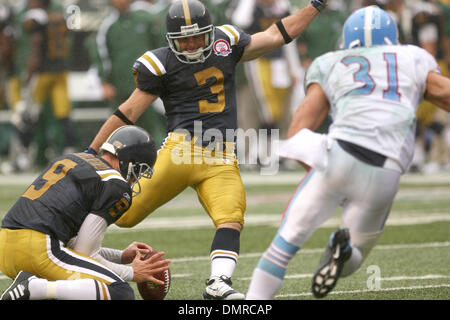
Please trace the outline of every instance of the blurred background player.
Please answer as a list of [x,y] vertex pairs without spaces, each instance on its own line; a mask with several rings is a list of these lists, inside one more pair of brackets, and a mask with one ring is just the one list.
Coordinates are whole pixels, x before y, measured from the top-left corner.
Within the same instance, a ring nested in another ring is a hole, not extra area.
[[123,126],[115,131],[102,146],[102,157],[84,153],[68,154],[55,159],[31,185],[7,213],[3,220],[0,235],[0,269],[7,276],[15,279],[11,286],[2,294],[1,300],[35,300],[48,299],[71,300],[111,300],[134,299],[134,291],[126,281],[151,281],[161,285],[165,283],[154,278],[152,274],[168,268],[163,266],[170,261],[154,262],[165,253],[161,252],[146,260],[141,260],[141,256],[153,251],[151,247],[143,243],[134,242],[124,250],[102,248],[101,244],[108,226],[116,221],[131,206],[133,194],[132,188],[141,176],[151,177],[156,155],[156,150],[153,140],[145,130],[135,126]]
[[36,127],[43,118],[43,105],[47,100],[51,101],[53,115],[58,121],[63,133],[63,154],[74,150],[75,136],[70,116],[71,108],[71,102],[68,95],[67,80],[68,73],[67,60],[69,54],[66,22],[61,12],[53,11],[50,7],[50,0],[28,0],[25,7],[19,8],[14,18],[16,39],[14,41],[15,56],[14,73],[9,82],[10,107],[13,112],[11,121],[15,128],[16,133],[11,144],[10,157],[15,171],[29,170],[33,165],[29,147],[36,133]]
[[[140,1],[132,3],[132,0],[109,0],[113,10],[102,22],[96,36],[96,47],[97,55],[96,64],[102,84],[104,98],[109,101],[110,106],[116,107],[126,100],[134,90],[136,85],[134,79],[130,76],[130,68],[137,57],[147,50],[167,45],[164,35],[161,31],[164,27],[164,21],[161,14],[161,8],[156,6],[152,1]],[[162,142],[166,134],[166,120],[162,104],[160,100],[154,103],[152,108],[148,108],[138,123],[147,128],[158,146]]]
[[[414,160],[412,170],[427,173],[435,173],[446,169],[450,162],[450,147],[447,136],[449,129],[448,123],[449,117],[447,113],[429,101],[424,101],[419,105],[418,114],[418,124],[416,148],[417,153]],[[428,2],[423,2],[414,6],[414,12],[412,22],[412,39],[414,44],[423,48],[436,58],[441,69],[442,74],[448,77],[449,73],[448,67],[450,64],[449,40],[446,35],[446,23],[450,25],[450,21],[445,21],[440,9],[436,3]]]
[[[393,19],[387,12],[376,6],[370,6],[355,11],[347,20],[344,26],[344,49],[325,54],[314,60],[306,75],[306,96],[295,113],[288,134],[291,138],[281,149],[283,154],[303,162],[309,170],[286,209],[281,226],[277,234],[255,268],[246,299],[272,299],[281,287],[288,263],[319,226],[329,219],[338,207],[342,206],[341,228],[332,233],[322,258],[313,276],[311,289],[314,296],[320,298],[326,296],[334,287],[340,276],[348,276],[358,269],[374,247],[383,230],[399,186],[401,175],[407,171],[413,157],[417,106],[423,97],[446,111],[450,111],[450,80],[440,74],[438,65],[434,57],[419,47],[399,45],[397,28]],[[310,131],[317,128],[330,111],[334,121],[327,136]]]
[[12,26],[12,13],[10,7],[4,4],[0,4],[0,109],[5,108],[7,97],[7,82],[9,78],[10,78],[14,71],[13,59],[14,53],[14,30]]
[[[249,159],[257,159],[259,165],[268,167],[271,163],[262,163],[262,161],[274,161],[269,155],[274,154],[269,143],[271,130],[284,128],[283,124],[289,114],[290,94],[294,91],[298,94],[293,88],[298,87],[302,89],[304,74],[296,47],[296,42],[294,41],[288,44],[252,61],[248,61],[244,65],[246,77],[252,89],[256,104],[253,108],[249,107],[251,114],[258,114],[254,118],[260,121],[252,126],[266,131],[268,135],[268,144],[256,142],[249,146]],[[241,0],[235,9],[231,19],[232,23],[251,35],[265,30],[277,21],[289,15],[291,10],[289,1],[285,0]],[[267,145],[267,149],[261,147]]]

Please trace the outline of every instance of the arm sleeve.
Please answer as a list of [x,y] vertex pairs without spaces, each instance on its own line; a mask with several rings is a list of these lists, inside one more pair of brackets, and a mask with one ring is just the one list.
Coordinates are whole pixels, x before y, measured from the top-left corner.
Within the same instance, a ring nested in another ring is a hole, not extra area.
[[117,256],[120,250],[101,248],[101,244],[108,226],[106,220],[99,216],[94,214],[89,214],[84,221],[79,231],[77,238],[71,244],[72,249],[80,253],[87,255],[103,264],[117,274],[121,278],[126,281],[132,281],[134,273],[131,266],[123,265],[108,260],[101,254],[107,252],[108,252],[113,259],[117,259]]
[[113,13],[105,19],[101,24],[97,33],[95,41],[96,45],[96,62],[100,77],[104,81],[110,81],[110,78],[112,67],[107,39],[108,30],[110,29],[111,25],[117,21],[118,17],[118,13]]
[[108,248],[103,247],[101,248],[100,249],[99,254],[104,258],[109,261],[120,264],[122,262],[121,261],[123,250]]

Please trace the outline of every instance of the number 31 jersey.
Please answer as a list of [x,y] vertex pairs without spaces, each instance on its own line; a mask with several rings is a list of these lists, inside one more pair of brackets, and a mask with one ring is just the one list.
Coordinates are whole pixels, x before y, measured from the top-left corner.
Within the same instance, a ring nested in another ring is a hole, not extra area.
[[165,47],[146,52],[135,63],[133,67],[137,88],[158,96],[163,100],[168,122],[168,131],[171,132],[177,129],[184,129],[194,135],[194,121],[201,121],[203,131],[214,128],[220,130],[223,136],[226,137],[226,129],[237,129],[237,119],[235,79],[235,68],[242,56],[245,47],[250,41],[250,36],[232,25],[224,25],[215,28],[215,36],[211,55],[202,63],[188,64],[179,61],[169,47]]
[[425,91],[428,72],[439,72],[439,68],[435,59],[423,49],[410,45],[388,45],[337,51],[325,54],[315,59],[308,71],[306,78],[306,86],[315,83],[320,84],[330,103],[333,122],[329,130],[330,137],[347,141],[379,153],[397,161],[405,172],[413,158],[416,120],[416,111]]

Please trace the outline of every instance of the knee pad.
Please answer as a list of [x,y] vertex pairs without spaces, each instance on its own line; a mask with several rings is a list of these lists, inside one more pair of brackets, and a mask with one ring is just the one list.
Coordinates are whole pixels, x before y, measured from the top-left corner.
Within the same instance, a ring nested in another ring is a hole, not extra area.
[[131,287],[127,282],[115,282],[107,286],[112,300],[135,300],[134,291]]

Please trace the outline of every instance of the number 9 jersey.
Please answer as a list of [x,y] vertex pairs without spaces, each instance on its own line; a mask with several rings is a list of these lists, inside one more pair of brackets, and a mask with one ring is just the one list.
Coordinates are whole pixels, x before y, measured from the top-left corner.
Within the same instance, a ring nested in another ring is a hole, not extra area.
[[158,96],[163,100],[168,120],[168,131],[172,132],[179,128],[194,134],[194,121],[201,121],[203,131],[213,128],[220,130],[225,138],[226,134],[225,129],[237,129],[236,90],[234,83],[235,68],[242,56],[245,47],[250,41],[250,36],[232,25],[225,25],[215,28],[214,34],[213,53],[202,63],[195,63],[189,64],[179,61],[169,46],[146,52],[135,63],[133,67],[137,88],[144,91]]
[[54,160],[31,185],[7,213],[2,222],[2,228],[15,229],[32,229],[54,237],[66,244],[72,237],[76,236],[83,222],[88,214],[95,214],[105,219],[108,225],[115,222],[131,206],[131,189],[123,177],[106,162],[99,157],[85,153],[75,153],[60,157]]
[[379,153],[398,162],[405,173],[413,157],[417,108],[425,92],[427,77],[429,72],[440,72],[437,62],[431,55],[421,48],[410,45],[380,45],[371,47],[356,48],[328,53],[316,58],[308,70],[306,77],[306,87],[313,83],[319,83],[329,100],[333,122],[329,130],[329,136],[334,139],[344,140]]

